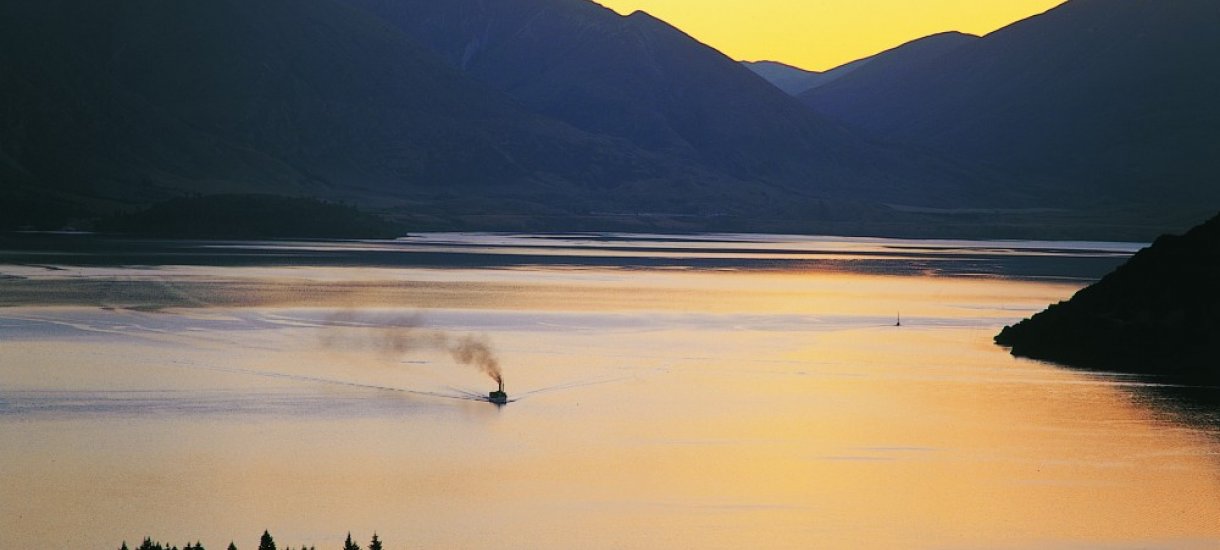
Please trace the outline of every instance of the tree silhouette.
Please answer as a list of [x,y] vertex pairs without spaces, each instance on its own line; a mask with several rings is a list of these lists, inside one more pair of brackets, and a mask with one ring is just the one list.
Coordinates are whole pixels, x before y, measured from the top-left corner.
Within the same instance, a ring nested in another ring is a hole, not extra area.
[[[178,547],[170,545],[163,545],[162,543],[153,541],[150,537],[146,537],[140,546],[135,549],[138,550],[178,550]],[[183,550],[202,550],[202,545],[198,543],[194,545],[187,543],[183,548]],[[121,550],[128,548],[124,540]]]
[[[141,545],[133,549],[123,540],[119,550],[179,550],[177,546],[168,545],[153,540],[149,537],[145,537]],[[265,530],[260,539],[258,550],[277,550],[277,546],[268,530]],[[342,550],[363,550],[361,546],[353,541],[349,530]],[[367,550],[383,550],[382,542],[375,531]],[[201,542],[197,541],[193,543],[186,543],[181,550],[205,550]],[[235,542],[231,541],[226,550],[238,550]],[[298,550],[316,550],[316,547],[301,545]],[[295,550],[290,545],[284,550]]]
[[261,537],[259,546],[259,550],[276,550],[276,546],[274,541],[272,537],[266,529]]

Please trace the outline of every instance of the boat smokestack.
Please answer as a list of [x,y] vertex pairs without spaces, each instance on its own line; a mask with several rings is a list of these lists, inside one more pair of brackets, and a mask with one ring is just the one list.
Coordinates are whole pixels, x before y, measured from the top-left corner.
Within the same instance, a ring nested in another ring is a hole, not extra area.
[[508,403],[508,397],[504,390],[504,383],[502,377],[497,377],[496,380],[498,383],[498,390],[489,393],[488,397],[488,401],[497,405],[504,405]]

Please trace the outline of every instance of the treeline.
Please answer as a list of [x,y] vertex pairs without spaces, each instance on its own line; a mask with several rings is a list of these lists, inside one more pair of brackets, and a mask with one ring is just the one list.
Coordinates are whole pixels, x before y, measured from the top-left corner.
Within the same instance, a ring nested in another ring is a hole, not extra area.
[[71,225],[74,221],[88,218],[89,214],[84,208],[71,202],[53,196],[0,189],[0,231],[23,230],[38,230],[43,231],[73,229]]
[[[164,544],[154,541],[150,538],[146,537],[140,546],[131,549],[124,540],[119,550],[207,550],[200,542],[188,543],[181,547]],[[367,548],[353,542],[350,531],[341,550],[383,550],[382,542],[375,532]],[[271,534],[265,530],[260,539],[258,550],[279,550]],[[301,545],[298,550],[317,550],[316,547]],[[230,542],[226,550],[239,550],[234,542]],[[294,547],[287,547],[283,550],[294,550]]]
[[310,198],[255,194],[222,194],[214,195],[180,197],[156,204],[143,211],[115,216],[98,221],[95,228],[103,232],[167,238],[236,239],[290,238],[394,238],[406,234],[402,228],[375,215],[360,211],[353,206]]

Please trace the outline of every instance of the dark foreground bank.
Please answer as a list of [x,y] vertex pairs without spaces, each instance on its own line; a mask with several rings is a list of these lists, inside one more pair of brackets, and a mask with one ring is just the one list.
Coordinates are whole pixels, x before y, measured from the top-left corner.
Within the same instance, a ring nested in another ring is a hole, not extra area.
[[998,344],[1011,347],[1013,355],[1091,369],[1161,375],[1192,383],[1220,384],[1220,278],[1220,215],[1180,236],[1163,236],[1095,284],[1080,291],[1068,301],[1058,303],[1022,322],[1005,328],[995,339]]

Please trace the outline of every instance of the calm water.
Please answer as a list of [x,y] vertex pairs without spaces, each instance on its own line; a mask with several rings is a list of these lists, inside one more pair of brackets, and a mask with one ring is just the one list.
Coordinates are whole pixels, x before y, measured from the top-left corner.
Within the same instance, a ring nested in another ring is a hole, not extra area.
[[[429,234],[391,243],[189,243],[99,240],[80,236],[19,236],[0,245],[0,547],[114,547],[149,535],[178,544],[199,539],[209,548],[253,548],[266,528],[282,546],[338,547],[349,530],[364,543],[375,529],[390,548],[1114,548],[1216,548],[1220,543],[1220,433],[1211,411],[1166,398],[1151,380],[1080,372],[1013,358],[990,342],[999,328],[1070,295],[1139,247],[1112,243],[953,242],[739,236]],[[514,402],[503,408],[470,399],[495,388],[490,379],[430,343],[443,333],[452,341],[482,334],[493,344]]]

